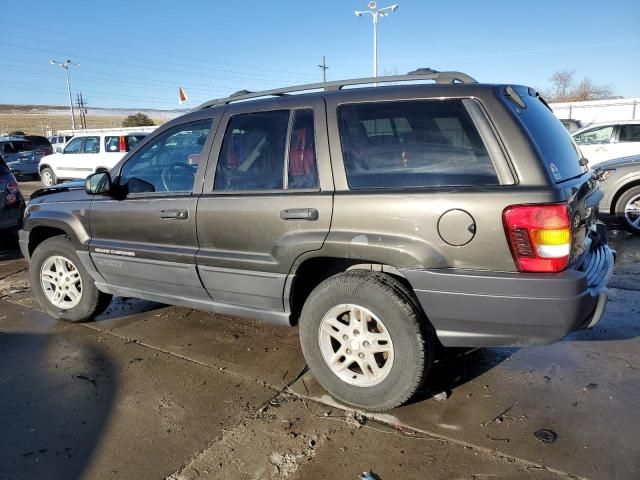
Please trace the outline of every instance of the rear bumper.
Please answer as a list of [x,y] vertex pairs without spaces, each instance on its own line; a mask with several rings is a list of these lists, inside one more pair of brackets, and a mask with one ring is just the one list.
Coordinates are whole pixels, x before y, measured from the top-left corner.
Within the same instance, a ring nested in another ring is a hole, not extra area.
[[38,174],[39,172],[38,168],[40,164],[37,162],[8,162],[7,165],[15,176],[30,175]]
[[604,240],[592,250],[579,270],[568,270],[555,274],[500,273],[456,270],[406,270],[402,271],[411,284],[427,316],[435,328],[440,341],[444,346],[467,347],[510,346],[545,344],[559,340],[574,330],[593,327],[602,317],[608,298],[606,286],[613,272],[615,254]]
[[20,226],[22,215],[22,209],[18,208],[5,208],[0,210],[0,230],[3,230],[18,227]]

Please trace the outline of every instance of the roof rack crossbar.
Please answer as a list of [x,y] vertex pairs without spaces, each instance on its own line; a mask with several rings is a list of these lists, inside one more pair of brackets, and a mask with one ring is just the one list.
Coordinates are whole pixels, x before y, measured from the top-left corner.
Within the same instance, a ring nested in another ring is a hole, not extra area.
[[243,91],[237,92],[226,98],[216,99],[208,101],[198,106],[197,110],[238,101],[271,96],[282,96],[289,93],[316,90],[334,91],[342,89],[346,86],[409,81],[432,80],[439,84],[472,83],[478,82],[470,76],[461,72],[451,71],[444,72],[422,73],[417,73],[405,75],[399,75],[353,79],[328,82],[314,83],[268,90],[256,92]]

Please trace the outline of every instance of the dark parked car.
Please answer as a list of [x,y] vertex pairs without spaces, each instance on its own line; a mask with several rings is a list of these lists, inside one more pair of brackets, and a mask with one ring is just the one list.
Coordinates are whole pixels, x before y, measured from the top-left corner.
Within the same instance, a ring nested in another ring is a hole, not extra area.
[[640,235],[640,155],[636,155],[607,161],[599,164],[596,171],[601,181],[600,188],[605,193],[600,205],[600,213],[605,216],[615,216],[629,232]]
[[[607,284],[615,264],[604,226],[595,220],[602,193],[565,128],[533,89],[521,86],[484,84],[456,71],[322,83],[256,93],[244,92],[209,103],[156,129],[109,171],[91,174],[83,187],[67,184],[40,190],[31,197],[20,236],[21,251],[30,262],[31,288],[43,309],[54,318],[73,322],[90,320],[108,304],[111,295],[135,297],[288,325],[298,324],[304,357],[317,380],[338,400],[370,410],[386,410],[410,399],[430,371],[437,345],[471,347],[544,344],[557,341],[573,330],[592,327],[600,320],[607,301]],[[423,84],[382,85],[406,80]]]
[[11,172],[1,157],[0,160],[0,236],[4,237],[7,231],[14,235],[19,227],[21,226],[22,216],[24,209],[24,201],[15,177]]
[[39,175],[38,170],[40,160],[45,155],[45,151],[35,146],[32,142],[27,140],[23,137],[9,136],[11,137],[0,137],[0,157],[4,159],[5,163],[16,176],[29,176],[36,177]]
[[46,137],[35,135],[23,135],[23,138],[33,143],[37,148],[42,150],[45,152],[44,155],[49,155],[55,152],[52,145]]

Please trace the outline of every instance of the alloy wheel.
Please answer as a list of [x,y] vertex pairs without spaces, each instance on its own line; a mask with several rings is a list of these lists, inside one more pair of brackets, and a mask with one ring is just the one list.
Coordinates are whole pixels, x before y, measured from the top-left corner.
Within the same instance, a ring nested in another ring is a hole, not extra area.
[[318,338],[322,355],[327,365],[335,375],[348,384],[363,387],[371,387],[379,384],[387,377],[391,370],[394,358],[394,347],[390,334],[382,321],[368,309],[354,304],[342,304],[334,307],[325,315],[320,324]]

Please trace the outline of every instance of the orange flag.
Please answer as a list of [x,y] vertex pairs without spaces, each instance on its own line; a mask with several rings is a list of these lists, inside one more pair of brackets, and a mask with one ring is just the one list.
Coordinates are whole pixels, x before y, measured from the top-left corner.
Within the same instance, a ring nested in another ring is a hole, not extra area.
[[188,101],[188,97],[186,94],[186,93],[182,87],[179,87],[179,103],[181,104],[187,101]]

